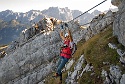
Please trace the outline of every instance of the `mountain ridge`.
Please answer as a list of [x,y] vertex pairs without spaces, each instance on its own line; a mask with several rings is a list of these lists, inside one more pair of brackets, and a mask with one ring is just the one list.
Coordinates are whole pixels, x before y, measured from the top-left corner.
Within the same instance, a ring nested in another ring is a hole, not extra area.
[[[56,17],[56,14],[60,15],[60,17],[61,17],[60,13],[61,15],[62,13],[67,15],[69,15],[65,13],[67,13],[71,14],[71,16],[73,12],[71,11],[78,11],[80,13],[84,13],[78,10],[72,10],[68,9],[68,7],[63,8],[55,7],[48,7],[50,8],[41,11],[39,10],[31,10],[24,13],[20,12],[14,12],[11,10],[7,10],[0,12],[0,18],[5,21],[9,21],[13,19],[18,19],[16,20],[23,21],[23,20],[21,20],[21,17],[23,19],[24,17],[27,18],[30,20],[29,21],[33,20],[28,18],[30,18],[36,15],[37,17],[37,14],[42,16],[42,18],[47,15],[51,17],[57,18]],[[65,21],[67,21],[67,19],[56,18],[59,19]],[[73,13],[74,17],[73,15],[72,18],[77,17],[75,16],[79,16],[74,14]],[[95,14],[96,15],[97,15],[102,12],[100,10],[99,13]],[[28,21],[27,19],[26,21],[24,19],[24,23],[25,22]],[[38,20],[37,20],[38,22],[41,18]],[[32,21],[37,22],[35,20]],[[11,18],[8,20],[6,19]],[[63,15],[61,16],[65,17]],[[35,18],[37,18],[36,16]],[[53,12],[54,11],[56,12]]]
[[[71,10],[67,8],[69,7],[63,8],[55,7],[51,7],[42,11],[38,10],[31,10],[25,13],[15,12],[14,12],[11,10],[7,10],[0,12],[0,21],[1,19],[0,26],[0,32],[3,32],[1,33],[0,34],[0,44],[7,44],[11,42],[18,37],[20,32],[25,28],[31,27],[33,25],[45,17],[51,17],[64,21],[69,21],[76,17],[83,12],[79,11],[80,10]],[[90,22],[91,20],[94,16],[100,14],[98,13],[102,13],[99,11],[97,12],[93,12],[93,14],[87,13],[79,18],[77,19],[81,24]],[[10,35],[8,29],[11,29],[9,30],[14,32]],[[17,28],[15,27],[17,27],[19,34],[14,31],[18,31],[13,29]],[[6,40],[7,38],[8,40],[8,41]],[[16,25],[14,26],[11,25]],[[16,24],[17,23],[19,24]],[[7,37],[8,36],[10,37]]]

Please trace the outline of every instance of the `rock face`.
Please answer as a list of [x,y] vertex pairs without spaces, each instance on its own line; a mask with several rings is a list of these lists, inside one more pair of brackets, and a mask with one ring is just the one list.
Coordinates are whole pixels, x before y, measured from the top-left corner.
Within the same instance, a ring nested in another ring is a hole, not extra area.
[[[8,49],[7,51],[7,55],[3,58],[0,61],[0,84],[34,84],[39,83],[39,84],[43,83],[44,78],[48,75],[53,71],[52,68],[55,64],[53,61],[54,58],[59,56],[59,54],[60,50],[59,50],[62,43],[59,34],[60,28],[59,30],[60,25],[56,25],[54,28],[54,30],[48,30],[47,32],[43,32],[36,35],[34,35],[26,40],[25,41],[22,35],[21,35],[17,42],[12,43]],[[76,43],[82,39],[85,39],[86,41],[95,35],[99,33],[109,26],[114,20],[113,15],[114,17],[114,13],[111,11],[109,11],[109,12],[105,14],[101,14],[93,19],[91,22],[89,27],[85,29],[80,29],[79,23],[75,22],[72,22],[68,23],[69,27],[70,28],[73,35],[74,42],[76,42]],[[79,79],[77,78],[81,77],[84,72],[94,69],[93,68],[90,64],[87,64],[85,68],[83,70],[81,65],[85,62],[83,54],[79,59],[78,62],[74,68],[74,72],[69,72],[66,82],[69,83],[77,83],[76,78]],[[71,60],[69,65],[67,65],[66,70],[68,69],[67,66],[71,67],[72,63],[72,61]],[[82,70],[82,72],[78,74],[79,69],[80,70]],[[119,81],[122,82],[123,82],[123,80]],[[14,49],[12,48],[14,45]],[[122,80],[124,77],[123,75]],[[24,42],[23,44],[21,43]]]
[[[18,46],[16,50],[12,51],[0,61],[0,84],[3,84],[8,83],[12,84],[13,82],[19,84],[23,84],[23,82],[27,81],[31,84],[30,82],[34,83],[34,84],[38,82],[44,78],[45,76],[51,72],[51,64],[47,64],[47,62],[48,62],[53,59],[53,58],[59,54],[59,49],[58,49],[60,46],[60,39],[59,35],[57,31],[53,32],[51,32],[51,35],[44,34],[39,36],[33,40],[27,43],[25,43],[25,45],[19,47]],[[25,82],[24,84],[26,84]]]
[[91,22],[89,27],[84,30],[85,31],[81,33],[83,34],[81,34],[84,38],[86,41],[95,35],[104,30],[108,27],[106,26],[110,26],[111,23],[112,25],[114,18],[113,16],[116,15],[111,11],[109,11],[105,14],[98,14],[100,15],[94,18],[93,19]]
[[122,0],[111,0],[112,5],[117,6],[119,6]]
[[[125,74],[121,74],[123,73],[121,69],[122,68],[117,65],[111,64],[113,65],[110,65],[110,69],[109,70],[110,72],[103,70],[102,71],[102,77],[106,78],[105,79],[103,83],[104,84],[115,84],[113,83],[118,84],[124,84],[125,82],[125,80],[123,80],[125,76]],[[125,52],[123,50],[119,49],[118,48],[115,44],[110,43],[108,44],[109,48],[116,50],[120,57],[120,61],[118,62],[122,62],[121,63],[124,67],[125,61]],[[104,63],[103,61],[103,64],[108,64],[110,63]]]
[[[108,72],[103,70],[102,72],[102,76],[106,77],[104,82],[102,83],[105,84],[115,84],[113,83],[117,84],[123,84],[124,80],[123,82],[124,74],[123,73],[123,77],[121,73],[120,67],[116,65],[117,66],[111,65],[109,70],[110,70],[109,74],[107,73]],[[121,78],[122,76],[123,78]],[[121,83],[120,82],[121,80]]]
[[[26,39],[21,37],[24,37],[21,35],[19,39],[15,42],[11,44],[9,48],[6,50],[7,54],[4,58],[1,59],[0,64],[0,84],[35,84],[41,82],[48,74],[52,72],[53,60],[56,56],[58,56],[60,51],[60,47],[62,43],[59,34],[59,29],[57,25],[56,27],[53,31],[48,30],[48,31],[35,35],[29,39],[25,40]],[[77,24],[73,23],[74,24],[73,26],[70,22],[69,25],[70,29],[72,25],[72,29],[71,30],[75,33],[79,26]],[[25,34],[29,34],[27,33],[25,32]],[[24,42],[23,44],[21,43]],[[47,23],[46,24],[47,26]],[[23,39],[20,39],[21,38]]]
[[118,12],[116,14],[113,24],[113,34],[117,36],[118,37],[118,41],[124,45],[125,47],[125,0],[112,0],[112,4],[118,6]]

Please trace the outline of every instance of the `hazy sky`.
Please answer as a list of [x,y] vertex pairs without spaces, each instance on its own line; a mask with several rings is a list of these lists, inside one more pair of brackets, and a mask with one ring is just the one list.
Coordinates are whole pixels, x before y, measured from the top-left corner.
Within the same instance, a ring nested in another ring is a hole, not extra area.
[[[105,0],[1,0],[0,3],[0,11],[3,11],[8,9],[13,11],[16,12],[26,12],[33,9],[34,10],[41,10],[48,9],[50,7],[57,7],[62,8],[67,7],[72,10],[79,10],[83,12],[86,11],[96,5]],[[91,11],[95,11],[93,10],[97,9],[103,12],[105,10],[112,8],[116,8],[116,7],[111,5],[111,0],[108,0],[96,8]]]

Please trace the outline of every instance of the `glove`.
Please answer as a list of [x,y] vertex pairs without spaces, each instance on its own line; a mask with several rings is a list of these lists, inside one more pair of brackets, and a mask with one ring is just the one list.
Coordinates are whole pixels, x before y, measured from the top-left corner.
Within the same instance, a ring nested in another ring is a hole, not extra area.
[[68,25],[69,24],[65,23],[65,26],[68,27]]
[[63,25],[61,25],[61,29],[64,29]]

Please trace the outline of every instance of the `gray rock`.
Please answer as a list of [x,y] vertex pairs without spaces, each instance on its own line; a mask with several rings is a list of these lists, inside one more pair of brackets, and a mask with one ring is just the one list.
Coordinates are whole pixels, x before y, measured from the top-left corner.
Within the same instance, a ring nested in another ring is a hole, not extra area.
[[110,72],[113,79],[111,80],[113,80],[117,83],[115,84],[120,84],[120,79],[122,75],[121,76],[121,71],[119,66],[111,66],[110,68]]
[[109,43],[108,42],[108,46],[112,49],[117,49],[117,46],[115,44]]
[[120,79],[120,84],[125,84],[125,74],[123,74],[121,80]]
[[125,16],[125,1],[123,0],[111,0],[115,2],[113,3],[116,3],[116,6],[118,3],[118,12],[116,12],[115,18],[113,24],[113,34],[118,37],[118,41],[124,45],[125,47],[125,37],[124,39],[125,33],[125,28],[124,30],[125,22],[125,18],[124,20]]
[[121,2],[121,0],[111,0],[112,5],[117,6],[119,6]]

